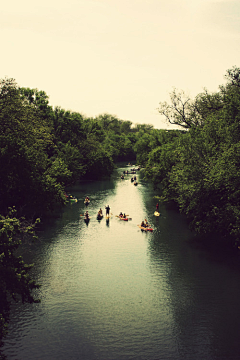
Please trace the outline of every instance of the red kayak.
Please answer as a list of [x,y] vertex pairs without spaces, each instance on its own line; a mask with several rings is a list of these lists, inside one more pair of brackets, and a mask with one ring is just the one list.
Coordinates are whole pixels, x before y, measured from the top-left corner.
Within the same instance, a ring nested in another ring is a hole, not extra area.
[[124,221],[128,221],[128,218],[119,217],[119,219]]
[[144,231],[148,231],[152,232],[153,230],[153,228],[147,227],[145,227],[139,226],[140,229]]

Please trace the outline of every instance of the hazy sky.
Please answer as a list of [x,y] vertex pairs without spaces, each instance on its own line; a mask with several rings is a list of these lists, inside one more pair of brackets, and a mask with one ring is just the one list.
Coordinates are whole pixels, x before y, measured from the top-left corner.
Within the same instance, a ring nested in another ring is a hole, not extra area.
[[135,123],[151,124],[158,128],[167,128],[167,125],[156,109],[160,101],[169,101],[169,93],[174,87],[185,91],[193,98],[206,87],[210,92],[218,90],[218,85],[225,83],[224,76],[227,69],[240,65],[240,0],[234,0],[65,0],[8,0],[1,5],[0,20],[1,51],[0,64],[0,78],[14,78],[19,85],[45,91],[48,95],[50,104],[68,110],[79,112],[87,116],[95,116],[106,112],[124,120],[129,120]]

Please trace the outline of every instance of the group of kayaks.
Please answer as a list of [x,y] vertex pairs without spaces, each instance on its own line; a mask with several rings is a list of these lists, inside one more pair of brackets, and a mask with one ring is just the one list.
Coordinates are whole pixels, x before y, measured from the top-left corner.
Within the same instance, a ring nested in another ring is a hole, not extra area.
[[[142,221],[140,225],[136,225],[141,229],[141,231],[149,232],[153,232],[153,228],[149,225],[146,219],[144,220],[146,221]],[[121,221],[128,221],[133,219],[128,217],[130,216],[124,213],[120,212],[120,214],[115,216]],[[79,216],[84,216],[84,220],[86,224],[88,224],[90,220],[91,216],[90,218],[89,214],[87,210],[84,214]],[[66,198],[71,202],[76,202],[78,201],[75,197],[70,194],[65,194]],[[96,219],[99,221],[103,219],[103,213],[101,208],[100,208],[97,214],[97,215]],[[109,205],[105,207],[106,211],[106,218],[108,222],[112,214],[109,213],[110,209]],[[90,200],[88,196],[84,199],[84,204],[86,207],[90,204]],[[137,185],[137,180],[136,176],[135,176],[131,178],[131,182],[134,182],[134,185]],[[158,205],[157,203],[156,210],[154,213],[155,216],[160,216],[160,214],[158,211]],[[125,174],[120,177],[124,179],[124,175],[131,173],[127,171],[123,173]],[[136,169],[140,171],[140,168]]]
[[[87,224],[89,222],[91,217],[90,218],[89,214],[87,209],[85,213],[83,214],[85,215],[81,215],[79,216],[84,216],[84,220]],[[103,213],[101,208],[100,208],[97,214],[97,220],[101,221],[103,217]],[[110,208],[108,205],[106,208],[106,218],[109,218],[110,217],[109,212]],[[87,207],[89,205],[90,201],[91,200],[87,197],[84,201],[84,203]]]
[[[125,175],[132,174],[136,174],[136,171],[139,170],[140,170],[140,165],[139,167],[131,169],[131,171],[126,170],[126,171],[124,170],[122,175],[121,176],[122,181],[125,177]],[[131,182],[133,182],[133,185],[137,186],[138,184],[137,178],[136,175],[135,176],[131,178]],[[127,165],[130,166],[131,166],[131,164]]]
[[[144,220],[146,221],[141,221],[143,222],[139,225],[137,226],[142,230],[140,231],[151,232],[153,231],[153,229],[148,223],[146,219]],[[122,212],[118,215],[115,216],[121,221],[128,221],[133,219],[128,216],[130,215],[123,214]],[[91,216],[90,218],[89,214],[87,210],[84,215],[84,220],[86,224],[88,224],[90,220]],[[103,219],[103,214],[101,208],[100,209],[97,214],[97,220],[99,220],[99,221]],[[112,215],[106,215],[106,218],[109,219],[109,217]],[[153,214],[157,216],[161,215],[158,213],[159,215],[156,215],[156,212]]]

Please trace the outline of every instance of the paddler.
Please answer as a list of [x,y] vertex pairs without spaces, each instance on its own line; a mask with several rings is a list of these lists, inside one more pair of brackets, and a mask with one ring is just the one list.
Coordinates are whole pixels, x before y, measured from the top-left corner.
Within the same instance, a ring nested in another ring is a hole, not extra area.
[[147,219],[145,219],[145,227],[149,227],[149,225]]
[[106,216],[109,216],[110,209],[109,205],[105,207],[106,211]]

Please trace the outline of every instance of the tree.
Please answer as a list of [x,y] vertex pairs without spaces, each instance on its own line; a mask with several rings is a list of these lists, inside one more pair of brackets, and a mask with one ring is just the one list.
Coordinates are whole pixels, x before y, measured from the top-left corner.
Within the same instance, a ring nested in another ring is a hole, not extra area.
[[[161,129],[161,133],[163,142],[158,146],[149,152],[148,157],[148,161],[147,161],[144,173],[145,177],[153,182],[155,188],[161,188],[162,198],[168,199],[172,199],[173,195],[169,188],[170,184],[170,176],[173,168],[179,160],[179,150],[180,136],[185,136],[183,133],[177,132],[172,131],[172,133],[166,132],[164,137],[163,132]],[[170,136],[174,133],[175,133],[175,136]],[[165,136],[168,134],[169,136]]]
[[18,89],[21,97],[25,103],[31,106],[35,109],[38,114],[38,117],[49,120],[52,116],[53,109],[52,108],[49,104],[49,98],[47,94],[43,91],[39,91],[38,89],[34,89],[26,88],[23,87]]
[[[232,69],[228,69],[226,74],[225,77],[227,79],[228,83],[227,82],[227,87],[232,86],[240,88],[240,68],[233,66]],[[225,88],[222,85],[221,89]]]
[[25,218],[16,218],[16,210],[12,207],[6,217],[0,215],[0,345],[3,338],[6,334],[7,329],[6,327],[9,317],[10,298],[16,301],[20,300],[24,303],[25,302],[32,303],[40,301],[34,297],[34,290],[39,288],[39,286],[31,277],[29,273],[33,265],[27,264],[24,262],[21,256],[16,256],[16,251],[22,243],[24,241],[35,238],[34,226],[39,222],[38,218],[33,225],[26,221]]
[[[1,202],[0,209],[3,214],[9,206],[16,206],[19,212],[21,210],[25,215],[34,213],[38,216],[47,211],[54,208],[55,203],[59,205],[64,203],[64,187],[63,178],[67,179],[71,176],[69,172],[61,159],[56,160],[58,153],[52,132],[52,128],[51,118],[44,116],[37,106],[24,96],[14,80],[10,79],[5,79],[0,82],[0,156],[1,164],[5,164],[0,169],[0,192]],[[63,171],[64,175],[61,175],[61,182],[59,183],[60,177],[58,172]],[[44,105],[43,109],[45,109],[47,100],[44,100]],[[29,95],[30,90],[26,91]]]
[[166,102],[161,102],[158,110],[160,114],[165,116],[166,120],[171,124],[177,125],[187,129],[198,126],[203,126],[208,116],[209,115],[218,111],[223,107],[222,96],[220,92],[211,94],[204,88],[204,92],[197,95],[194,100],[191,100],[190,97],[185,94],[183,90],[177,91],[175,88],[170,94],[171,105]]
[[148,158],[148,155],[153,148],[151,141],[152,140],[152,136],[148,133],[139,132],[138,137],[138,139],[134,146],[134,150],[137,155],[137,163],[144,166],[147,162]]
[[[178,93],[174,90],[171,96],[171,106],[165,103],[161,104],[160,111],[171,123],[180,125],[188,130],[180,140],[178,147],[174,150],[167,144],[167,153],[164,145],[156,148],[149,153],[146,171],[146,175],[156,183],[161,183],[161,188],[166,197],[172,199],[178,204],[180,211],[184,212],[190,220],[192,229],[200,233],[206,233],[213,232],[219,234],[229,242],[233,240],[240,242],[240,205],[239,198],[240,176],[239,166],[240,158],[240,68],[234,67],[227,71],[226,77],[227,81],[225,85],[221,85],[218,92],[210,93],[206,90],[195,97],[194,101],[183,97],[183,93]],[[177,155],[177,161],[172,163],[175,151]],[[163,163],[166,158],[168,163]]]
[[178,91],[174,88],[170,95],[171,104],[170,105],[166,102],[160,102],[159,108],[157,109],[161,115],[164,115],[167,121],[171,124],[178,125],[182,127],[187,129],[193,126],[195,122],[192,115],[193,109],[193,102],[190,97],[185,94],[183,90]]

